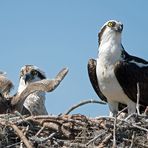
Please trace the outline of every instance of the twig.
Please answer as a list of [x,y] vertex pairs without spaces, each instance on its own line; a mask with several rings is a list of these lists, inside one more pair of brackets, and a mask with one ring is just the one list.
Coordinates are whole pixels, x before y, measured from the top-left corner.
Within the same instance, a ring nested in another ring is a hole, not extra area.
[[6,148],[11,148],[15,147],[17,147],[15,146],[20,144],[20,142],[19,142],[6,146]]
[[117,117],[123,112],[126,110],[127,110],[128,107],[123,108],[121,111],[118,112]]
[[133,123],[132,122],[132,126],[142,130],[148,132],[148,129],[145,128],[137,125]]
[[139,107],[140,94],[139,81],[137,84],[137,100],[136,107],[138,116],[140,114]]
[[36,134],[35,136],[37,136],[44,130],[45,126],[43,126]]
[[32,148],[31,144],[24,135],[22,131],[15,125],[12,123],[10,123],[10,125],[15,131],[20,138],[26,146],[28,148]]
[[[24,132],[24,136],[26,136],[27,132],[29,129],[29,125],[28,125]],[[20,148],[23,147],[23,141],[21,139]]]
[[53,133],[51,133],[48,137],[44,138],[39,138],[35,136],[31,138],[32,140],[38,143],[43,143],[52,138],[58,133],[55,132]]
[[105,138],[101,143],[102,144],[99,144],[98,148],[102,148],[105,147],[105,143],[109,142],[107,141],[111,139],[112,135],[111,133],[106,137]]
[[64,141],[63,144],[64,142],[63,147],[65,146],[66,148],[70,147],[68,148],[86,148],[86,145],[85,144],[77,143],[65,142],[65,139]]
[[115,117],[114,122],[113,135],[113,148],[116,148],[116,127],[117,117]]
[[[42,125],[45,121],[48,121],[49,118],[50,121],[53,120],[52,123],[53,121],[59,123],[58,120],[60,121],[61,120],[66,122],[70,122],[77,123],[77,124],[82,126],[85,125],[85,122],[79,121],[80,120],[75,120],[70,118],[66,118],[63,116],[57,116],[59,117],[46,115],[44,116],[31,116],[26,118],[26,120],[29,120],[37,122]],[[46,120],[44,120],[45,118]]]
[[92,100],[86,100],[82,101],[79,103],[73,106],[69,109],[67,109],[69,110],[64,113],[66,115],[67,115],[75,109],[81,106],[89,103],[93,103],[106,104],[105,102],[91,99]]
[[122,119],[117,119],[119,120],[127,123],[133,126],[134,127],[142,130],[148,132],[148,129],[145,128],[137,125],[131,122],[126,121],[128,120]]
[[136,113],[131,113],[133,114],[127,115],[129,116],[124,119],[126,121],[134,115],[136,115]]
[[89,141],[86,145],[87,146],[91,144],[91,143],[95,141],[100,137],[106,133],[108,131],[105,131],[101,133]]
[[131,144],[129,148],[132,148],[134,143],[135,133],[135,131],[133,131],[132,140],[131,139]]

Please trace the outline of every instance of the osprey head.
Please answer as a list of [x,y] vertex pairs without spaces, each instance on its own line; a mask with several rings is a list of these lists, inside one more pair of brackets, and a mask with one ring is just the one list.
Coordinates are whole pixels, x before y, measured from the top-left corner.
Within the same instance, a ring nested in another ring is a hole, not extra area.
[[32,65],[26,65],[22,67],[21,70],[20,75],[20,79],[24,80],[25,84],[28,83],[33,82],[44,79],[46,78],[45,73],[36,66]]
[[99,39],[98,38],[99,46],[103,40],[104,41],[106,42],[110,40],[111,39],[115,39],[113,40],[120,39],[121,39],[121,35],[123,28],[123,24],[121,22],[114,20],[110,20],[106,22],[102,27],[98,35]]

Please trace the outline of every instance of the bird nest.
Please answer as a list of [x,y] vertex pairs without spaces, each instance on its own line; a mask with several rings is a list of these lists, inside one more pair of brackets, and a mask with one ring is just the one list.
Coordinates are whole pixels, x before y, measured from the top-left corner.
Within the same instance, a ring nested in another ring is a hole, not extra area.
[[99,147],[137,147],[139,148],[148,147],[148,116],[133,114],[124,119],[119,119],[113,118],[106,116],[107,117],[90,118],[80,114],[72,115],[66,115],[54,116],[50,115],[46,116],[23,116],[16,112],[17,113],[11,114],[6,114],[0,115],[0,147],[11,148],[16,148],[25,147],[29,148],[62,147],[72,147],[83,148],[88,147],[92,148]]

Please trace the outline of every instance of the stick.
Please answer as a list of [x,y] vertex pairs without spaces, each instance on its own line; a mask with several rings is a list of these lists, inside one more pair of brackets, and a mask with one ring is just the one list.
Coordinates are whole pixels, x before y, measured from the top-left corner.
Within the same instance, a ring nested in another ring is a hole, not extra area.
[[44,125],[36,134],[35,136],[37,137],[44,129],[45,127]]
[[102,148],[106,146],[104,145],[111,139],[112,135],[111,133],[106,137],[105,138],[101,143],[102,144],[99,144],[98,148]]
[[116,148],[116,127],[117,117],[115,117],[114,122],[113,137],[113,148]]
[[148,132],[148,129],[145,128],[137,125],[131,122],[126,121],[128,120],[122,119],[117,119],[119,120],[127,123],[132,125],[132,126],[142,130]]
[[35,136],[31,138],[32,140],[38,143],[43,143],[52,138],[58,133],[55,132],[53,133],[51,133],[48,137],[44,138],[39,138]]
[[134,130],[132,137],[131,143],[129,148],[132,148],[134,144],[135,132]]
[[20,144],[20,142],[19,142],[6,146],[6,148],[11,148],[16,147],[16,145]]
[[[27,132],[29,129],[29,125],[28,125],[24,132],[24,136],[26,136]],[[21,140],[20,144],[20,148],[22,147],[23,148],[23,141]]]
[[73,106],[69,109],[67,109],[69,110],[65,112],[65,115],[67,115],[75,109],[81,106],[89,103],[93,103],[106,104],[105,102],[101,101],[99,101],[91,99],[92,100],[86,100],[82,101],[79,103]]
[[137,100],[136,107],[138,116],[140,114],[139,107],[140,94],[139,81],[137,84]]
[[136,113],[133,113],[129,115],[125,118],[125,122],[126,121],[134,115],[136,115]]
[[101,133],[89,141],[86,145],[87,146],[91,144],[91,143],[95,141],[100,137],[106,133],[108,131],[105,131]]
[[119,113],[118,111],[117,117],[128,108],[129,107],[127,107],[123,108]]
[[23,142],[27,148],[32,148],[31,144],[27,139],[21,130],[15,125],[11,123],[10,124],[10,125],[14,130],[20,138],[22,140],[20,141],[24,141]]

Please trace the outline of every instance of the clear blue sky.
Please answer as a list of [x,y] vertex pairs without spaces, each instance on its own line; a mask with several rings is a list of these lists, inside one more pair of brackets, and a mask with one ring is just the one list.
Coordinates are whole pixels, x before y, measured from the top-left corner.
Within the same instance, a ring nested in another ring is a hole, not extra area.
[[[15,86],[13,93],[15,93],[17,89],[19,80],[19,72],[21,67],[26,64],[33,64],[44,70],[49,78],[53,78],[62,67],[69,67],[69,73],[58,88],[54,92],[47,94],[46,105],[49,113],[54,114],[58,114],[64,112],[71,106],[85,99],[99,99],[92,88],[88,78],[87,69],[87,63],[89,58],[96,58],[98,49],[98,32],[100,28],[107,20],[114,19],[120,20],[124,25],[123,36],[122,38],[124,47],[129,53],[148,59],[148,6],[148,0],[139,1],[141,0],[126,0],[122,1],[116,0],[112,1],[104,0],[61,0],[27,0],[23,1],[17,0],[0,1],[0,70],[7,72],[9,78],[14,82]],[[108,107],[103,105],[94,104],[90,104],[75,110],[73,113],[81,113],[89,116],[108,115]]]

